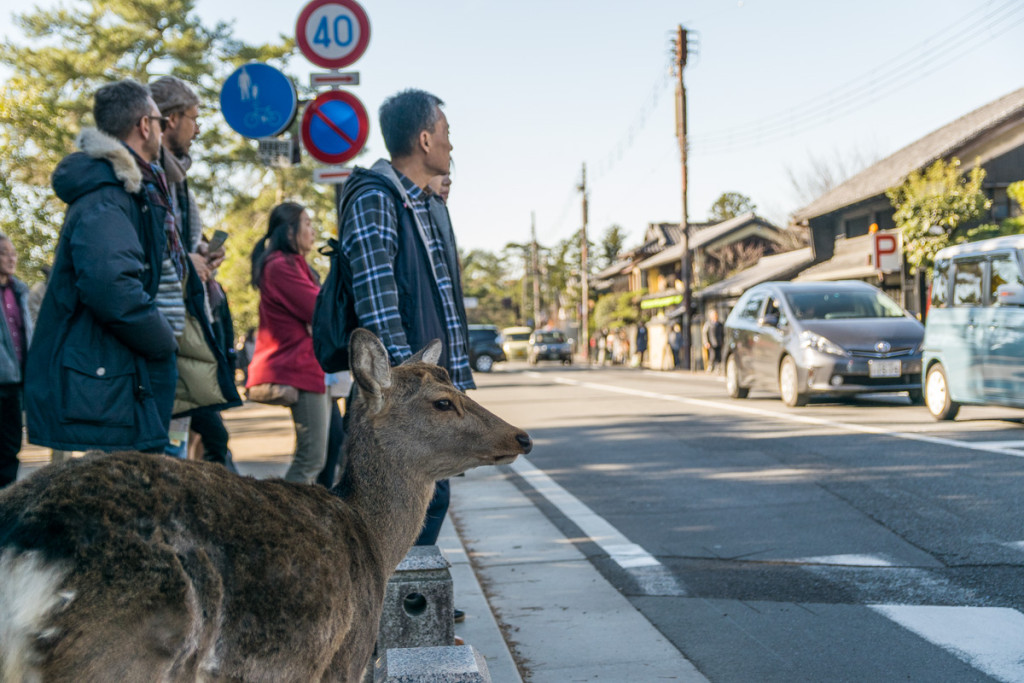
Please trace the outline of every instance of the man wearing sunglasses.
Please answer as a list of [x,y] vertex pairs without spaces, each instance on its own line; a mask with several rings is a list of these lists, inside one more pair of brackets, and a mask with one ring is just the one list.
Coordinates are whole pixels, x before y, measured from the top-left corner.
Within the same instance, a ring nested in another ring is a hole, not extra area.
[[[217,312],[227,306],[225,298],[212,296],[221,291],[213,278],[217,268],[223,260],[225,251],[222,245],[211,251],[203,239],[203,227],[197,202],[188,184],[187,173],[193,162],[190,149],[199,132],[199,98],[191,86],[174,76],[164,76],[150,82],[149,89],[154,101],[167,124],[163,132],[159,161],[166,174],[171,209],[181,238],[197,278],[190,278],[186,285],[186,304],[189,314],[205,329],[210,324],[210,337],[205,339],[193,338],[181,342],[178,368],[180,377],[169,454],[183,456],[187,449],[190,430],[200,434],[208,457],[227,466],[228,434],[218,411],[241,403],[234,381],[234,370],[226,353],[234,342],[215,338],[213,331]],[[210,306],[205,304],[210,292]],[[199,328],[193,324],[193,333]]]
[[[180,283],[187,274],[187,258],[171,219],[165,178],[157,162],[165,122],[144,84],[127,80],[105,85],[95,93],[93,112],[96,128],[85,128],[77,139],[78,150],[61,161],[52,175],[55,194],[68,204],[48,287],[40,311],[25,373],[25,405],[30,442],[55,449],[77,451],[93,449],[162,451],[166,445],[176,383],[177,334],[183,329],[185,304]],[[163,280],[177,280],[179,295],[160,302],[157,295]]]

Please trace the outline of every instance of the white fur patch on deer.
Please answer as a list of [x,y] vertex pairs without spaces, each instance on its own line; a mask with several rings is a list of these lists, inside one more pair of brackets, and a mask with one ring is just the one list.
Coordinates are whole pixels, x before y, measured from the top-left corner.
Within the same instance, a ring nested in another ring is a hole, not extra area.
[[436,479],[453,476],[476,466],[510,462],[533,447],[529,436],[481,407],[451,384],[446,372],[436,365],[441,343],[435,341],[403,365],[391,369],[385,348],[369,331],[357,329],[351,340],[351,369],[359,388],[349,419],[345,477],[331,493],[317,486],[239,477],[220,466],[141,453],[97,454],[46,468],[0,492],[0,674],[4,681],[189,681],[215,679],[254,681],[359,681],[372,655],[386,583],[418,535]]

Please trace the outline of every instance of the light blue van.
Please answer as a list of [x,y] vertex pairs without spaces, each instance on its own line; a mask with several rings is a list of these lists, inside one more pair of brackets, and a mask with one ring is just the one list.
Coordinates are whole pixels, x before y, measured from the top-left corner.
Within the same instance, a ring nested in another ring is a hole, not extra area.
[[925,400],[930,413],[938,420],[955,419],[961,404],[989,404],[1024,408],[1024,234],[964,244],[943,249],[936,255],[930,299],[930,309],[926,319],[922,370],[924,378]]

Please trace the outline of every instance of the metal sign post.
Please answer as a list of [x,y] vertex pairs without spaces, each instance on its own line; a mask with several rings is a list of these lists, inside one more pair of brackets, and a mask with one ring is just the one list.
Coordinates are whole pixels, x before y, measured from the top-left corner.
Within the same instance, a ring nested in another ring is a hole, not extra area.
[[[313,157],[327,164],[341,164],[355,157],[363,149],[369,133],[369,118],[363,105],[354,95],[337,89],[341,85],[359,85],[359,73],[338,71],[358,60],[366,50],[370,35],[370,23],[365,11],[355,0],[312,0],[301,11],[296,23],[296,42],[303,54],[314,64],[333,71],[310,74],[311,87],[331,87],[330,91],[321,94],[306,107],[301,124],[302,143]],[[329,169],[313,175],[316,182],[343,183],[348,174]]]

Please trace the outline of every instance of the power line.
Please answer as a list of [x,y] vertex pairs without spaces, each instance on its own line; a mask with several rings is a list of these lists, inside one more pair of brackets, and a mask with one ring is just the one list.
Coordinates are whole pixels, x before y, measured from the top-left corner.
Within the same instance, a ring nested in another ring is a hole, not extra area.
[[[764,119],[759,123],[701,136],[694,136],[693,148],[696,153],[709,154],[727,151],[735,148],[754,146],[794,135],[838,118],[848,116],[913,81],[935,72],[975,48],[974,44],[980,37],[987,41],[1005,33],[1024,21],[1024,16],[1014,17],[1024,6],[1012,0],[983,17],[980,21],[963,29],[966,33],[958,36],[956,46],[939,45],[915,56],[912,62],[891,60],[881,66],[889,65],[887,74],[878,78],[878,67],[842,87],[818,97],[819,105],[784,112]],[[852,84],[869,78],[873,80],[852,88]],[[947,30],[944,29],[924,42],[929,42]],[[843,93],[841,98],[829,97],[829,93]],[[923,71],[913,68],[925,66]],[[933,59],[933,53],[942,52]],[[1011,5],[1010,11],[1003,13]]]
[[[1021,7],[1016,0],[1010,0],[988,14],[978,17],[974,11],[963,17],[895,57],[887,60],[848,82],[805,101],[797,106],[767,117],[763,117],[756,123],[736,128],[713,131],[702,136],[705,142],[714,142],[716,137],[733,137],[750,129],[760,130],[781,123],[789,124],[796,118],[814,115],[820,110],[835,106],[836,102],[844,102],[857,93],[865,89],[875,87],[879,73],[897,73],[929,57],[933,52],[946,49],[946,44],[927,46],[938,39],[948,40],[945,34],[952,30],[962,33],[973,31],[980,25],[987,24],[990,20],[1008,7],[1016,6],[1009,14]],[[974,16],[974,22],[964,26],[962,22]],[[916,54],[924,49],[922,54]]]

